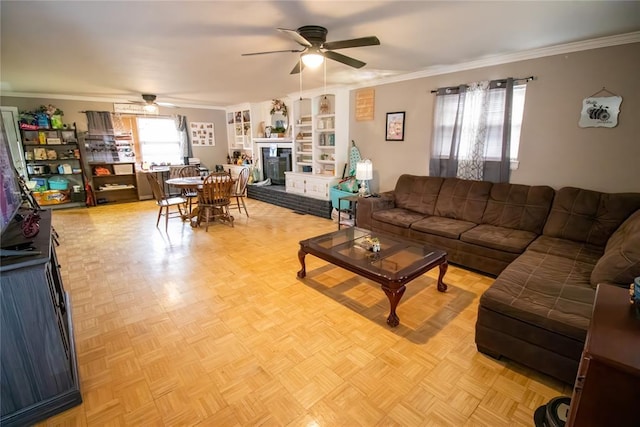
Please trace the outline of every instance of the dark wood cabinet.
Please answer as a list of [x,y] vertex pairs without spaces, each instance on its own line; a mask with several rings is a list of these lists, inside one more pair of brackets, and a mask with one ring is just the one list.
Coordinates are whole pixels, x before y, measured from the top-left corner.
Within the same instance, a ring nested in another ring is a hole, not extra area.
[[640,425],[640,419],[637,406],[640,389],[640,320],[635,312],[635,308],[629,303],[629,294],[628,289],[607,285],[598,285],[592,317],[571,401],[569,418],[566,426],[614,426],[619,427]]
[[[1,257],[0,270],[2,281],[0,287],[0,319],[2,327],[0,342],[0,426],[28,425],[82,403],[80,391],[69,299],[62,282],[54,246],[51,240],[51,211],[41,211],[40,232],[33,240],[31,254],[27,256]],[[25,244],[16,222],[2,234],[3,248],[13,241],[18,245]]]
[[[139,200],[138,185],[135,164],[131,162],[89,162],[92,173],[93,191],[96,203],[100,204],[105,203],[111,203],[137,201]],[[101,170],[105,172],[102,175],[97,173]]]

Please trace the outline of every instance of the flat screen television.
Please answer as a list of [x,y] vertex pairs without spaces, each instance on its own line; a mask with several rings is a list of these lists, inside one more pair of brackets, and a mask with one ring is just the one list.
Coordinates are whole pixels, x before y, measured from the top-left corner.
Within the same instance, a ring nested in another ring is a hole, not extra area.
[[17,173],[13,164],[9,148],[8,138],[2,121],[0,121],[0,202],[0,235],[3,234],[13,219],[17,211],[22,204],[22,198]]

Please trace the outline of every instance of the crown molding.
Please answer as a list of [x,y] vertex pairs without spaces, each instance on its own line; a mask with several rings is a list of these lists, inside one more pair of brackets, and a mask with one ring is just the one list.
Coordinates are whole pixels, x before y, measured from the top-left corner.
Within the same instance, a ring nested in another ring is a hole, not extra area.
[[[569,43],[534,49],[502,55],[491,56],[477,60],[453,65],[433,66],[420,71],[364,81],[356,84],[335,85],[327,88],[327,91],[345,89],[349,90],[393,83],[452,73],[486,67],[539,58],[575,52],[640,42],[640,31]],[[5,97],[42,98],[59,99],[79,101],[111,102],[118,103],[131,101],[121,98],[97,97],[40,93],[11,92],[3,90],[1,95]],[[217,110],[227,110],[230,106],[218,106],[180,103],[179,108],[191,108]],[[325,92],[322,88],[304,90],[302,95],[310,96]],[[287,95],[293,99],[300,97],[300,93],[293,92]]]
[[575,42],[528,50],[509,54],[491,56],[481,59],[460,64],[430,67],[421,71],[377,79],[350,86],[351,89],[387,84],[457,72],[527,60],[587,50],[640,42],[640,31]]
[[[132,103],[130,99],[120,98],[73,95],[53,94],[43,93],[21,92],[2,91],[1,97],[39,98],[43,98],[67,100],[78,101],[102,102],[111,103]],[[217,110],[225,110],[227,107],[217,106],[179,103],[179,106],[173,107],[163,107],[161,104],[160,107],[164,108],[191,108]]]

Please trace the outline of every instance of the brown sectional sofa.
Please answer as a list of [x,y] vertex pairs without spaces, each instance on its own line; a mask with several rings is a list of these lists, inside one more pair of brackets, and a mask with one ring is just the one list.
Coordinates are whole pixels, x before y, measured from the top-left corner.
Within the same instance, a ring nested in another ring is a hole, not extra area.
[[446,249],[450,262],[496,276],[496,282],[481,296],[476,330],[476,343],[479,350],[495,357],[505,356],[568,383],[574,382],[588,326],[597,283],[610,283],[627,286],[640,271],[640,193],[610,194],[568,187],[556,191],[547,186],[530,186],[514,184],[496,184],[447,178],[401,175],[394,190],[358,202],[356,223],[360,227],[397,234]]

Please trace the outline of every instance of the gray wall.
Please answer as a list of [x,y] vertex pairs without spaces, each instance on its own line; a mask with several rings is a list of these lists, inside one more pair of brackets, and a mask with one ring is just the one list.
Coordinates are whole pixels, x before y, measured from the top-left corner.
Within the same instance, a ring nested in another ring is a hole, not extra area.
[[[480,80],[534,75],[538,79],[528,84],[519,154],[520,168],[512,172],[511,182],[526,184],[545,184],[556,188],[572,186],[610,192],[640,191],[640,78],[640,43],[630,44],[559,55],[396,83],[375,86],[375,116],[373,121],[357,122],[354,116],[354,107],[350,109],[350,139],[355,140],[363,156],[372,160],[374,167],[374,180],[370,183],[373,191],[385,191],[393,188],[398,177],[401,173],[427,174],[435,96],[429,92],[435,88]],[[613,128],[579,128],[577,124],[583,100],[603,87],[623,97],[618,127]],[[196,147],[193,154],[209,167],[226,162],[227,136],[224,110],[161,109],[161,114],[184,114],[191,121],[213,121],[215,125],[216,148]],[[86,119],[83,110],[112,110],[112,103],[2,97],[0,105],[15,106],[20,110],[33,109],[42,104],[53,103],[65,112],[65,122],[76,122],[80,130],[86,130]],[[384,135],[386,112],[406,111],[405,138],[404,142],[385,142]],[[351,92],[351,105],[354,105],[355,92]]]
[[[398,177],[403,173],[427,175],[435,96],[429,92],[439,87],[452,86],[472,81],[512,77],[536,76],[536,80],[528,84],[519,154],[520,166],[512,174],[511,182],[526,184],[545,184],[554,187],[573,186],[608,192],[640,191],[640,43],[630,44],[553,56],[390,84],[375,86],[375,116],[373,121],[356,122],[353,107],[350,114],[350,138],[356,141],[363,157],[372,159],[374,167],[374,179],[371,184],[374,191],[392,190]],[[623,98],[618,126],[614,128],[579,128],[578,122],[583,100],[604,87]],[[384,137],[386,112],[406,111],[405,138],[404,142],[385,142]],[[355,92],[351,92],[351,105],[354,105]]]
[[[189,122],[214,122],[216,147],[194,147],[194,156],[201,159],[202,164],[213,170],[216,164],[226,164],[227,148],[227,132],[225,114],[224,110],[184,108],[170,108],[160,107],[159,115],[185,115]],[[64,112],[63,123],[76,123],[78,131],[87,131],[86,115],[81,111],[113,111],[113,103],[54,99],[36,98],[2,97],[0,101],[0,105],[17,107],[19,111],[27,111],[36,109],[41,105],[53,104]]]

